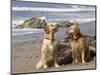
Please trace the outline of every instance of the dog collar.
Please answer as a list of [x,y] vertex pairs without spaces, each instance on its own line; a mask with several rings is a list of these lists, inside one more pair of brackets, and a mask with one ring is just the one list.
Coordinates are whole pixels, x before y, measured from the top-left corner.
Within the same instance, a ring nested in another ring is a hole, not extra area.
[[52,40],[53,42],[54,38],[51,39],[47,37],[45,37],[45,39],[50,40]]

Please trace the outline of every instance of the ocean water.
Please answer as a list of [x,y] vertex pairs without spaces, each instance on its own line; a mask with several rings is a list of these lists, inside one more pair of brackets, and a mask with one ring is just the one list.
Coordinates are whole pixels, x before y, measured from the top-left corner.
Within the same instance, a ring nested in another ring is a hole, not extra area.
[[[24,2],[16,1],[12,1],[12,42],[28,41],[36,38],[37,39],[43,37],[43,29],[35,29],[29,28],[31,29],[27,28],[21,29],[16,29],[14,28],[16,24],[20,24],[21,23],[26,19],[28,19],[34,17],[39,17],[43,18],[48,22],[56,22],[69,21],[67,20],[71,21],[75,20],[81,24],[84,23],[94,22],[95,20],[95,6],[90,6],[78,5],[62,4],[50,3],[34,2]],[[60,29],[58,33],[56,34],[60,34],[65,32],[63,31],[66,31],[66,29]],[[87,30],[86,29],[88,30],[90,28],[85,28],[83,31],[83,32]],[[61,34],[63,35],[65,34]]]

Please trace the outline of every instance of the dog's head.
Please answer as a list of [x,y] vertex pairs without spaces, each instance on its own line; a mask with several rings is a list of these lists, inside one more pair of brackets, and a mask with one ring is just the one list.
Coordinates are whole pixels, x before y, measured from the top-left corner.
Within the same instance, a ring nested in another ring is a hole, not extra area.
[[55,24],[48,24],[44,29],[44,30],[46,33],[47,34],[52,34],[58,31],[59,25]]
[[68,32],[67,32],[69,36],[70,37],[74,37],[75,35],[75,37],[80,34],[80,30],[78,26],[79,24],[76,22],[71,23],[71,26],[68,28]]

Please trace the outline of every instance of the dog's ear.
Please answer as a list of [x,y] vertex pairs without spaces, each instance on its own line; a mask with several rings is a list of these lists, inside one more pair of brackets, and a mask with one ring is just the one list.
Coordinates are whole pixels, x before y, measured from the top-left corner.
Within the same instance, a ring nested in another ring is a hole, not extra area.
[[78,27],[79,23],[75,21],[74,21],[74,25],[77,25]]
[[44,31],[47,33],[45,34],[49,34],[49,26],[47,26],[49,25],[45,26]]
[[79,23],[76,21],[74,21],[69,24],[71,25],[77,25],[78,27]]
[[75,30],[75,35],[79,35],[80,34],[80,30],[77,24]]
[[76,26],[75,28],[76,32],[76,36],[78,34],[80,34],[79,23],[75,21],[74,24]]
[[57,29],[61,26],[58,24],[54,24],[54,25],[56,28]]

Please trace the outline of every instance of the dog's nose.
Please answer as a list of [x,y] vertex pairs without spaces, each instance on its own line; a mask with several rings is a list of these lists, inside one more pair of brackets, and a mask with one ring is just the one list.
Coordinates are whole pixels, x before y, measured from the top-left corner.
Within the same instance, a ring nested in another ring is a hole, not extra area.
[[66,34],[68,34],[68,30],[67,29]]
[[69,34],[69,30],[70,32],[69,27],[66,32],[66,34]]
[[69,27],[67,30],[68,35],[69,34],[71,33],[71,29]]
[[71,33],[69,28],[66,32],[66,34],[71,35],[72,35],[72,31]]
[[73,35],[71,34],[73,33],[68,33],[69,36]]

